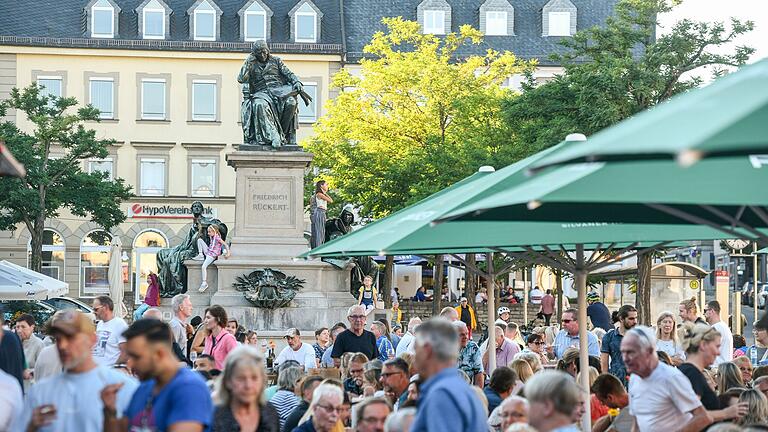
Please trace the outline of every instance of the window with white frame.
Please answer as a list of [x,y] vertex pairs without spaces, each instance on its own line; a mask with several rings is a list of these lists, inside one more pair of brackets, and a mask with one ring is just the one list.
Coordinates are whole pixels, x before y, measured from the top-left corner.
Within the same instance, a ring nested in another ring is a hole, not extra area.
[[548,36],[571,36],[571,12],[548,12]]
[[141,113],[141,118],[151,120],[166,120],[166,83],[164,79],[142,79],[141,98],[142,98]]
[[99,0],[91,7],[91,37],[100,38],[114,38],[114,27],[115,21],[114,17],[115,11],[114,7],[106,0]]
[[89,79],[89,93],[90,99],[89,103],[99,110],[99,117],[102,119],[114,119],[114,81],[112,78],[104,77],[98,77]]
[[114,167],[113,160],[112,158],[106,158],[104,159],[92,159],[88,161],[88,172],[91,173],[96,172],[100,172],[108,174],[108,180],[114,180],[114,175],[113,171]]
[[108,233],[101,231],[93,231],[85,236],[82,241],[80,247],[80,286],[81,296],[96,296],[109,293],[109,283],[108,279],[110,256],[111,237]]
[[255,2],[249,6],[244,15],[244,27],[245,25],[244,40],[249,41],[266,40],[267,16],[267,12],[257,3]]
[[193,17],[194,21],[194,39],[197,40],[212,41],[216,40],[216,11],[208,1],[202,1],[194,11]]
[[157,0],[151,0],[142,10],[142,24],[143,22],[142,34],[144,39],[164,39],[166,32],[166,20],[164,7]]
[[216,121],[216,81],[202,80],[195,80],[192,84],[192,119],[198,121]]
[[486,11],[485,34],[491,36],[497,36],[495,35],[503,36],[508,35],[508,30],[507,11]]
[[304,91],[309,94],[312,99],[309,105],[305,105],[301,99],[298,100],[299,110],[299,122],[313,122],[317,120],[318,115],[317,111],[318,103],[318,87],[316,83],[308,83],[303,84]]
[[191,192],[192,196],[207,197],[213,197],[216,193],[216,159],[191,159]]
[[[42,260],[42,266],[41,273],[46,275],[55,279],[64,280],[65,268],[65,244],[62,236],[56,231],[49,229],[45,229],[43,233]],[[31,266],[31,240],[27,247],[27,267]]]
[[445,34],[445,11],[439,10],[424,10],[424,17],[423,30],[425,34]]
[[43,87],[41,95],[45,96],[49,96],[62,97],[62,85],[63,79],[59,76],[37,76],[37,84]]
[[309,4],[305,3],[295,12],[295,42],[309,42],[314,43],[317,39],[317,13]]
[[140,161],[140,187],[139,193],[143,196],[165,196],[166,172],[165,166],[166,162],[165,159],[143,158]]

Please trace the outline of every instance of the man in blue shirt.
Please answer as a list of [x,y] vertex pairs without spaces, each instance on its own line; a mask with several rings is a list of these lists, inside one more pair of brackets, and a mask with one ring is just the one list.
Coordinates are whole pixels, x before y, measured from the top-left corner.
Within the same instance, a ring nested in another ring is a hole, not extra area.
[[169,326],[159,320],[151,319],[143,319],[133,323],[123,334],[126,339],[126,351],[132,362],[133,370],[143,382],[134,394],[122,418],[115,418],[115,395],[120,385],[107,386],[102,392],[102,399],[104,403],[104,432],[118,431],[123,432],[130,430],[166,431],[172,428],[192,432],[210,431],[212,422],[213,406],[209,391],[205,383],[198,373],[180,365],[172,350],[172,334]]
[[628,385],[628,376],[625,365],[623,361],[620,349],[624,334],[630,329],[637,325],[637,312],[636,308],[630,305],[624,305],[618,310],[619,324],[619,328],[611,330],[605,335],[602,342],[600,363],[602,371],[607,371],[611,374],[619,379],[625,387]]
[[416,331],[414,366],[422,381],[419,391],[419,398],[417,414],[410,432],[442,431],[447,432],[482,431],[488,429],[486,415],[474,390],[467,384],[456,367],[457,357],[459,349],[459,338],[456,329],[446,319],[434,318],[421,324]]
[[[568,309],[563,312],[561,321],[563,329],[557,334],[554,343],[554,351],[555,355],[558,359],[562,358],[563,354],[568,348],[573,347],[578,348],[580,343],[579,336],[579,330],[578,313],[577,309]],[[588,342],[588,353],[590,356],[599,357],[600,355],[597,337],[592,332],[587,332]]]
[[589,304],[587,308],[587,315],[592,323],[593,327],[599,327],[603,329],[607,332],[613,329],[610,311],[608,309],[600,300],[598,293],[594,291],[590,291],[587,295],[587,300]]
[[385,333],[386,331],[386,325],[378,321],[374,321],[371,325],[371,330],[376,338],[376,342],[379,355],[377,358],[383,362],[394,356],[395,352],[394,346]]

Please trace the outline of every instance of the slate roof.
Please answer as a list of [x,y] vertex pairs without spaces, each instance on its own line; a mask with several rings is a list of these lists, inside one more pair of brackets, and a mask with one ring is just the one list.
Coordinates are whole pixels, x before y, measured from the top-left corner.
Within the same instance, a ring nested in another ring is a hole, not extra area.
[[[252,43],[240,41],[240,21],[237,13],[247,0],[214,0],[222,10],[220,40],[215,42],[191,41],[189,35],[189,15],[185,12],[196,0],[165,0],[173,12],[170,18],[170,33],[166,40],[142,40],[138,34],[138,18],[135,10],[142,0],[115,0],[122,10],[119,16],[119,33],[117,39],[97,39],[88,37],[84,8],[89,0],[34,0],[32,8],[29,1],[0,0],[0,45],[30,45],[207,51],[247,51]],[[357,62],[363,57],[363,48],[375,31],[383,30],[382,17],[397,16],[416,21],[417,6],[423,0],[312,0],[323,13],[319,42],[315,44],[295,43],[291,41],[289,11],[301,0],[262,0],[273,12],[269,42],[275,52],[342,53],[346,46],[346,62]],[[487,36],[481,44],[457,52],[459,56],[484,53],[489,47],[501,51],[508,50],[525,59],[538,58],[543,65],[551,64],[547,57],[554,52],[561,52],[565,49],[558,44],[560,37],[542,37],[542,9],[549,0],[509,0],[515,10],[514,22],[515,36]],[[603,23],[612,12],[617,0],[570,0],[577,8],[577,26],[579,30]],[[451,31],[457,31],[463,23],[479,28],[479,8],[486,0],[446,0],[452,7]],[[344,32],[342,32],[340,3],[344,9]]]
[[[560,37],[542,37],[542,9],[550,0],[508,0],[514,8],[514,18],[515,36],[486,36],[480,45],[474,45],[468,50],[461,50],[456,54],[461,57],[476,54],[483,54],[490,48],[499,51],[510,51],[522,58],[529,59],[538,58],[541,64],[552,64],[547,57],[552,53],[566,51],[559,43]],[[388,16],[401,16],[406,19],[416,20],[417,7],[423,0],[346,0],[344,4],[347,46],[347,62],[357,62],[363,55],[363,48],[375,32],[384,30],[381,19]],[[577,30],[603,24],[606,18],[612,14],[617,0],[570,0],[577,8]],[[458,31],[460,26],[467,23],[479,29],[479,8],[486,0],[446,0],[451,6],[452,18],[451,31]]]
[[[201,51],[246,51],[253,43],[240,40],[240,19],[238,12],[248,0],[213,0],[223,12],[220,23],[221,29],[220,40],[215,42],[191,41],[189,33],[189,16],[186,12],[196,0],[163,0],[173,11],[170,17],[170,33],[166,40],[141,40],[138,30],[138,16],[135,10],[142,0],[114,0],[122,10],[119,16],[118,37],[114,39],[91,39],[87,33],[85,8],[89,0],[28,0],[22,1],[0,0],[0,44],[17,45],[50,45],[122,48],[163,49]],[[323,12],[319,42],[315,44],[292,43],[289,12],[300,0],[263,0],[274,13],[271,23],[271,34],[267,41],[279,52],[341,52],[341,33],[339,0],[312,0]]]

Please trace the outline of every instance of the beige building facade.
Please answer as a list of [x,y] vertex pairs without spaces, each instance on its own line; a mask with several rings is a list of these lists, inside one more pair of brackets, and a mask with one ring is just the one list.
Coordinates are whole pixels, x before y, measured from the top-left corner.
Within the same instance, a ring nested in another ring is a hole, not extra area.
[[[232,229],[234,224],[235,172],[226,162],[226,155],[243,141],[240,117],[241,87],[235,80],[246,54],[241,52],[212,52],[0,46],[0,99],[6,98],[12,86],[22,88],[34,82],[44,85],[49,92],[96,106],[102,111],[102,121],[86,125],[97,131],[97,137],[117,140],[107,159],[83,161],[84,171],[105,171],[132,186],[136,197],[121,204],[127,219],[109,233],[121,241],[124,282],[139,303],[146,289],[148,271],[156,271],[155,253],[161,248],[178,244],[189,229],[191,218],[189,207],[195,199],[204,202],[207,214],[218,218]],[[70,284],[70,297],[88,299],[107,291],[107,272],[110,246],[93,241],[91,234],[100,228],[85,218],[74,216],[64,211],[59,218],[47,221],[44,251],[44,272]],[[321,116],[323,103],[334,95],[329,89],[330,78],[341,66],[341,54],[300,54],[275,52],[300,79],[314,100],[309,107],[300,103],[298,141],[311,136],[313,122]],[[28,263],[29,233],[23,225],[13,232],[0,232],[0,257],[24,266]],[[20,113],[9,113],[21,130],[32,131],[33,125]]]

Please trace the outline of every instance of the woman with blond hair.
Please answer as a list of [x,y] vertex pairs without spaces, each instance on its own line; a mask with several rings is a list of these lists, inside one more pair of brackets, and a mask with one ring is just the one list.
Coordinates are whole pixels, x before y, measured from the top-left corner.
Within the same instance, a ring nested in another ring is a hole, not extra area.
[[661,313],[657,319],[656,324],[657,351],[665,352],[670,358],[674,366],[679,366],[685,358],[685,354],[680,344],[677,339],[676,326],[674,315],[670,312],[665,312]]
[[223,371],[215,392],[215,396],[219,404],[214,412],[212,431],[248,431],[255,430],[259,431],[276,432],[280,431],[280,425],[278,413],[265,399],[264,394],[266,379],[263,363],[263,359],[255,348],[248,346],[242,346],[231,351],[227,357]]
[[686,355],[686,362],[680,365],[678,369],[689,379],[694,391],[699,397],[704,407],[714,422],[741,418],[746,413],[747,405],[741,403],[721,409],[717,395],[709,385],[704,373],[714,362],[719,353],[721,335],[717,330],[707,325],[687,322],[683,327],[683,335],[682,345]]
[[531,377],[534,375],[531,367],[527,361],[523,359],[518,358],[509,363],[508,367],[514,371],[521,382],[524,383]]
[[543,367],[539,356],[536,352],[525,351],[515,355],[514,360],[520,359],[524,360],[528,363],[532,370],[533,374],[535,374],[541,371]]
[[761,391],[754,389],[750,389],[743,392],[739,398],[739,403],[745,403],[748,407],[747,414],[742,417],[736,423],[743,426],[758,424],[764,425],[768,420],[768,400]]
[[741,372],[736,364],[732,362],[722,362],[717,369],[717,389],[720,394],[724,393],[732,388],[741,388],[745,387],[741,374]]

